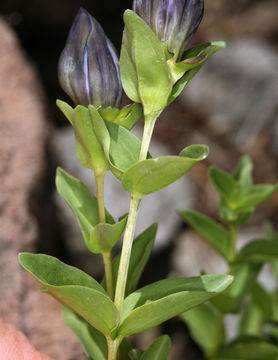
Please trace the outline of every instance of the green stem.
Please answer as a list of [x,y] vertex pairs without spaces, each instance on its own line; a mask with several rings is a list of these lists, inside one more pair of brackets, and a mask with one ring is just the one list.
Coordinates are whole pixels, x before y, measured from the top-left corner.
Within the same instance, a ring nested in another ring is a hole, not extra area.
[[100,223],[105,223],[106,221],[105,209],[104,202],[104,179],[105,173],[101,173],[100,175],[95,175],[96,186],[97,192],[97,199],[98,205],[99,219]]
[[121,342],[121,339],[112,340],[109,338],[107,338],[108,350],[108,360],[117,360],[117,354],[119,346]]
[[113,275],[112,263],[111,258],[111,252],[107,252],[109,253],[102,253],[103,260],[105,269],[105,274],[106,282],[107,292],[110,298],[113,299],[114,297]]
[[139,157],[139,161],[145,160],[147,157],[147,155],[151,139],[153,132],[154,127],[157,117],[154,117],[146,116],[143,134],[141,148],[140,156]]
[[129,264],[134,234],[136,219],[139,205],[141,198],[131,194],[130,209],[128,217],[127,224],[124,236],[120,262],[116,289],[115,300],[115,305],[117,308],[120,316],[121,316],[124,298],[127,278]]
[[[96,184],[97,192],[97,199],[98,205],[99,219],[100,223],[104,223],[106,222],[106,218],[104,202],[104,180],[105,172],[102,173],[98,175],[95,175]],[[109,253],[103,253],[102,255],[104,264],[105,272],[106,284],[107,288],[107,292],[111,299],[113,299],[114,295],[113,273],[112,268],[111,256],[111,252],[107,252]]]
[[235,260],[236,252],[236,245],[237,241],[238,227],[234,225],[230,225],[230,236],[231,240],[230,257],[229,255],[230,262],[233,262]]
[[208,353],[209,358],[213,358],[216,356],[217,356],[218,351],[221,344],[221,340],[223,335],[223,326],[224,314],[221,314],[218,320],[217,324],[216,335],[214,341],[213,349],[209,355]]

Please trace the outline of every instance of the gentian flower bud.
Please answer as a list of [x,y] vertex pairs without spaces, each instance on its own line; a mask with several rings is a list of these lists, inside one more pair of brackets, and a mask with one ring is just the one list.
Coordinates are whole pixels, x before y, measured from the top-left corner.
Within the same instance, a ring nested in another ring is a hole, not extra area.
[[113,45],[106,36],[100,24],[84,9],[80,8],[72,26],[64,49],[60,57],[58,67],[58,74],[60,85],[73,101],[77,105],[82,105],[87,106],[91,104],[95,106],[104,108],[109,106],[114,107],[119,107],[122,95],[122,89],[119,72],[117,55]]
[[204,11],[204,0],[133,0],[133,10],[142,18],[143,18],[156,34],[162,43],[163,42],[168,41],[168,50],[173,56],[174,60],[180,60],[186,48],[197,29],[202,19]]

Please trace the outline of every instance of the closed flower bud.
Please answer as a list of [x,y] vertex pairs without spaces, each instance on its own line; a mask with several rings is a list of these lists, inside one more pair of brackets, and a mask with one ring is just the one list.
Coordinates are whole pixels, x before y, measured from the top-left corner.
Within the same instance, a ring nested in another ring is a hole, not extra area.
[[106,36],[100,24],[85,10],[81,8],[78,13],[71,28],[65,47],[59,60],[58,69],[58,75],[61,87],[66,92],[76,105],[81,105],[88,106],[90,103],[96,107],[119,107],[122,95],[122,89],[118,65],[118,59],[114,47],[110,41]]
[[202,19],[204,11],[204,0],[133,0],[133,9],[139,16],[143,18],[157,35],[161,42],[168,41],[168,50],[176,61],[180,60],[187,46],[198,27]]

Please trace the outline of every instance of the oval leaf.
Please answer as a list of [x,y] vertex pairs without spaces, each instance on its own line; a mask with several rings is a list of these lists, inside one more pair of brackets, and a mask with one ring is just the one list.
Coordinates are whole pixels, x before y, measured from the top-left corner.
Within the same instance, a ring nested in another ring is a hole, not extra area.
[[39,254],[20,253],[19,258],[20,264],[47,289],[47,292],[64,305],[68,307],[80,315],[94,327],[105,335],[109,335],[113,328],[117,325],[118,315],[117,309],[101,285],[88,275],[78,269],[65,264],[53,257]]
[[[79,180],[69,174],[61,168],[57,168],[56,179],[56,185],[58,193],[60,194],[72,209],[77,219],[79,225],[87,247],[89,246],[90,238],[93,229],[99,222],[98,205],[97,200],[88,188]],[[113,218],[106,212],[107,220],[110,224],[114,222]]]
[[86,321],[81,317],[73,311],[65,306],[62,306],[62,313],[63,319],[66,324],[75,334],[78,338],[81,343],[85,353],[88,358],[92,360],[96,359],[99,360],[106,360],[108,352],[106,340],[103,334],[102,334],[94,328]]
[[169,185],[181,177],[193,167],[198,162],[206,158],[209,151],[207,146],[203,145],[193,145],[184,149],[179,156],[165,156],[154,159],[150,159],[142,161],[134,165],[125,172],[122,179],[122,182],[124,189],[132,193],[138,194],[139,196],[143,196],[159,190]]
[[222,256],[228,261],[230,256],[231,243],[231,239],[229,234],[225,228],[219,224],[208,217],[196,211],[178,211],[182,218],[210,245]]
[[130,10],[126,10],[124,14],[125,30],[124,29],[123,41],[120,59],[120,66],[121,78],[125,92],[134,102],[142,102],[144,109],[144,114],[147,115],[157,116],[167,105],[167,101],[172,90],[173,84],[170,71],[166,61],[165,53],[160,41],[151,29],[137,14]]
[[239,339],[238,339],[227,345],[221,349],[217,355],[217,358],[221,359],[252,360],[275,360],[278,356],[278,346],[277,346],[258,337],[244,337]]
[[101,145],[96,136],[88,108],[78,105],[74,110],[72,118],[72,122],[74,130],[75,136],[75,144],[77,157],[80,164],[87,168],[91,169],[97,174],[103,173],[105,171],[109,169],[108,164],[104,153]]
[[169,358],[171,346],[171,341],[169,337],[170,336],[164,335],[162,336],[161,336],[153,342],[143,354],[140,358],[140,360],[168,360]]
[[275,240],[256,239],[250,242],[245,246],[241,250],[238,254],[236,258],[236,262],[249,263],[262,263],[274,261],[278,261],[278,242]]
[[163,280],[147,286],[134,292],[125,299],[124,304],[123,316],[117,332],[119,336],[127,336],[138,333],[160,324],[165,321],[200,304],[216,295],[216,293],[224,290],[232,283],[232,277],[227,275],[207,275],[199,277],[191,278],[169,279]]
[[120,238],[124,230],[127,219],[127,215],[119,222],[114,224],[102,223],[96,225],[92,231],[89,242],[88,246],[89,250],[96,254],[103,253],[109,253],[115,245]]

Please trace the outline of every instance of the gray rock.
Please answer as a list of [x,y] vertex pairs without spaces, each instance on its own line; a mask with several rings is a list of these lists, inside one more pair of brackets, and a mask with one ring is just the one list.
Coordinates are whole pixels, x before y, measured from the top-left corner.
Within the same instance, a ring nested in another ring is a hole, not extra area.
[[272,134],[274,127],[277,135],[277,122],[278,110],[277,105],[278,83],[278,75],[277,71],[278,61],[277,51],[266,42],[252,38],[247,38],[238,40],[229,40],[227,44],[227,48],[214,55],[196,76],[183,93],[183,99],[194,106],[200,106],[207,115],[208,119],[216,133],[231,133],[242,150],[246,150],[247,146],[254,142],[257,136],[261,130],[266,129]]

